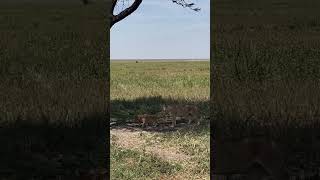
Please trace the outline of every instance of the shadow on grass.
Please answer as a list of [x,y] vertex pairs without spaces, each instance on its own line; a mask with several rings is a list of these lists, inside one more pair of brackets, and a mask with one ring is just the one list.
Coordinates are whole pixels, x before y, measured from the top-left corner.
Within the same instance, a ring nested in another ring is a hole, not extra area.
[[[1,156],[0,167],[0,177],[8,179],[79,179],[90,176],[90,170],[101,171],[105,168],[106,160],[106,131],[102,115],[96,115],[96,116],[81,120],[76,127],[68,127],[64,125],[60,125],[45,123],[29,123],[30,121],[18,121],[15,123],[0,125],[0,141],[1,145],[0,152]],[[96,174],[99,172],[91,172]]]
[[[160,132],[183,131],[188,131],[192,130],[196,133],[200,133],[209,129],[209,101],[192,101],[184,99],[176,99],[164,98],[161,96],[155,96],[153,97],[144,97],[131,100],[124,100],[126,99],[118,100],[111,100],[111,119],[110,121],[111,125],[111,129],[125,129],[133,131],[137,131],[142,130],[153,132]],[[150,126],[143,128],[142,129],[141,124],[135,123],[134,120],[135,116],[141,114],[155,114],[161,111],[163,105],[171,105],[169,104],[195,105],[199,108],[200,112],[200,117],[202,118],[201,125],[197,126],[193,124],[188,125],[186,122],[181,123],[179,120],[176,127],[170,127],[171,123],[167,124],[162,124],[156,127]]]

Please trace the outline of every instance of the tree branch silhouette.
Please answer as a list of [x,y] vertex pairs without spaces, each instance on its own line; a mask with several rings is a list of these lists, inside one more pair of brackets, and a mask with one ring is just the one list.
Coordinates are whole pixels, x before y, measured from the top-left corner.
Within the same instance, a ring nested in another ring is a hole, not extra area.
[[[143,0],[133,0],[133,3],[128,7],[124,9],[119,13],[118,14],[114,14],[115,8],[120,1],[124,3],[125,1],[129,2],[129,0],[112,0],[110,16],[110,29],[111,29],[113,25],[129,16],[130,15],[138,9],[141,4]],[[195,4],[193,3],[188,3],[184,0],[171,0],[172,2],[181,6],[185,8],[189,8],[192,10],[197,12],[200,11],[200,8],[194,8]],[[91,1],[87,0],[81,0],[85,6],[86,5]]]
[[130,5],[132,6],[130,6],[119,13],[120,14],[115,15],[113,14],[114,12],[115,7],[117,3],[120,0],[112,0],[111,17],[111,23],[110,28],[116,23],[122,20],[131,14],[138,9],[138,8],[141,4],[143,0],[134,0],[134,2]]

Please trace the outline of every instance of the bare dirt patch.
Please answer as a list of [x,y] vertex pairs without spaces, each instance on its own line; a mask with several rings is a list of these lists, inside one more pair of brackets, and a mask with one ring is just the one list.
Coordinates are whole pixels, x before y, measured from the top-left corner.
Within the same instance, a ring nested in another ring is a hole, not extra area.
[[147,153],[152,154],[163,159],[167,161],[179,161],[179,162],[188,160],[192,157],[180,152],[177,148],[173,147],[163,147],[159,144],[158,146],[156,143],[157,140],[150,145],[142,136],[145,135],[151,135],[156,132],[149,132],[137,129],[119,128],[115,129],[110,130],[111,136],[111,142],[115,144],[120,147],[128,149],[133,149],[139,151],[144,151]]

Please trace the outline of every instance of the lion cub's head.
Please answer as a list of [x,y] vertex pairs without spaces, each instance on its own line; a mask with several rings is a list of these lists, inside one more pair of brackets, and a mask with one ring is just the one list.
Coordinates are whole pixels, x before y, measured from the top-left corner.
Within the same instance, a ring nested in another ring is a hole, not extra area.
[[159,118],[155,115],[145,114],[141,114],[143,115],[137,115],[135,119],[135,122],[143,124],[141,125],[143,126],[157,123],[157,118]]

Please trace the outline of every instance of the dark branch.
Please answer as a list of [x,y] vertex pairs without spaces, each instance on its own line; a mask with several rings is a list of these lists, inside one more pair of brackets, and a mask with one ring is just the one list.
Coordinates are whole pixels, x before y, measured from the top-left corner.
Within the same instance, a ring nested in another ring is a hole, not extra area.
[[118,1],[119,0],[112,0],[112,5],[111,12],[112,16],[116,5]]
[[[110,28],[115,24],[120,21],[122,20],[131,14],[139,7],[143,0],[132,0],[134,1],[130,6],[119,13],[120,14],[114,15],[114,11],[116,6],[119,1],[120,0],[112,0],[110,17],[111,25],[110,23]],[[185,8],[189,8],[195,11],[200,11],[200,8],[194,8],[195,3],[188,3],[184,0],[172,0],[172,2],[177,4]],[[83,4],[88,4],[88,0],[81,0],[85,3]]]
[[194,5],[196,4],[192,3],[188,3],[184,1],[186,0],[172,0],[172,2],[182,6],[182,7],[186,8],[186,7],[191,9],[195,11],[199,11],[202,9],[198,8],[194,8]]
[[110,28],[116,23],[122,20],[131,14],[139,7],[142,2],[142,0],[134,0],[133,4],[129,7],[124,10],[118,14],[116,15],[113,14],[114,9],[117,2],[117,0],[113,0],[112,4],[111,15],[111,24]]

